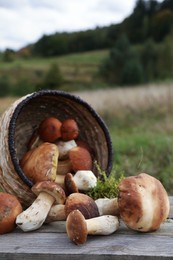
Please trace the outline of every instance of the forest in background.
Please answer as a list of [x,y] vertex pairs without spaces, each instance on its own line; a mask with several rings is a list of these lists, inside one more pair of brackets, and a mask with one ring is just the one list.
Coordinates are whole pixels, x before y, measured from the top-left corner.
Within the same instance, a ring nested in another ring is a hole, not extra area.
[[137,0],[133,11],[131,15],[118,24],[113,24],[106,27],[98,27],[92,30],[83,31],[68,33],[66,32],[49,35],[44,35],[36,42],[24,47],[17,51],[11,49],[7,49],[0,54],[0,96],[20,96],[33,91],[46,88],[53,89],[58,89],[70,91],[134,85],[144,84],[154,82],[172,81],[173,77],[173,1],[169,0],[165,0],[160,3],[155,0]]

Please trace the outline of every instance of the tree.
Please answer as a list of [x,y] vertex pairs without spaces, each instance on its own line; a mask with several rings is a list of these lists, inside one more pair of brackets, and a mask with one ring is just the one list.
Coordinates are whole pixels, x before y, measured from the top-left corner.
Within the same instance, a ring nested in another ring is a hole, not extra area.
[[142,66],[139,61],[137,52],[132,48],[128,39],[126,35],[122,35],[116,42],[116,43],[114,48],[110,50],[109,57],[102,63],[100,68],[99,73],[104,80],[109,83],[114,84],[120,85],[129,84],[137,84],[143,82],[143,73]]
[[37,86],[37,88],[42,89],[50,89],[52,90],[60,88],[60,86],[61,86],[63,82],[63,78],[58,65],[55,63],[53,63],[50,67],[49,69],[45,75],[44,79],[43,80],[39,86]]
[[8,48],[4,51],[3,56],[3,61],[8,62],[12,62],[14,60],[15,56],[15,52],[11,49]]
[[158,75],[157,67],[157,63],[158,61],[159,55],[155,42],[151,39],[147,41],[146,42],[143,46],[143,47],[141,51],[141,62],[143,66],[144,70],[144,75],[146,83],[147,82],[152,81],[156,79]]
[[162,41],[166,35],[168,35],[173,27],[173,11],[172,11],[169,9],[165,9],[155,14],[152,19],[151,30],[151,35],[153,36],[154,40],[158,41]]

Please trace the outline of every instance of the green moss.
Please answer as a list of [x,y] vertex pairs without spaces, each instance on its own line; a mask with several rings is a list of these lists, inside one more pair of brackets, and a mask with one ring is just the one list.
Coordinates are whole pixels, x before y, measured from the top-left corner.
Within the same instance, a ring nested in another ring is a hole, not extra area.
[[105,172],[106,171],[101,170],[100,166],[96,163],[95,163],[99,173],[99,176],[97,181],[97,185],[91,190],[87,192],[87,195],[94,199],[95,200],[99,198],[114,198],[118,196],[119,190],[119,184],[124,177],[123,178],[123,174],[120,174],[120,176],[116,178],[116,171],[114,168],[109,176],[107,176]]

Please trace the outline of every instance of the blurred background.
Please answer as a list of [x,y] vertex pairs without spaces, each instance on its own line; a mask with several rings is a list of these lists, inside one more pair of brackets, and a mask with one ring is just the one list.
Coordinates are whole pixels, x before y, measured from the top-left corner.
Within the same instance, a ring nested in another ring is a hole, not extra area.
[[109,127],[114,149],[114,172],[117,177],[122,173],[126,176],[145,172],[154,176],[162,182],[169,194],[173,194],[173,0],[160,1],[154,0],[96,0],[84,2],[77,0],[69,1],[39,0],[35,1],[29,0],[0,0],[0,115],[16,98],[43,89],[53,89],[71,92],[80,96],[95,108],[97,112],[101,115]]

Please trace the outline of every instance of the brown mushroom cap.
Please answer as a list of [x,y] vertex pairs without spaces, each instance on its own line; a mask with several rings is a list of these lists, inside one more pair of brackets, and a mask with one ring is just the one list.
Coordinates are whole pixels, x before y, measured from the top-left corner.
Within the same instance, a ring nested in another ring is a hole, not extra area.
[[67,141],[72,140],[77,138],[79,134],[79,129],[77,123],[74,119],[70,118],[65,120],[62,122],[61,130],[61,134],[62,140]]
[[75,182],[72,174],[71,173],[67,173],[65,176],[64,182],[65,190],[68,195],[72,193],[78,193],[78,188]]
[[45,142],[36,148],[27,152],[22,159],[20,163],[23,170],[27,177],[34,183],[41,181],[48,180],[55,180],[59,153],[57,146],[54,144]]
[[67,234],[70,240],[76,244],[82,244],[86,242],[87,236],[87,225],[84,217],[80,211],[76,209],[77,210],[73,210],[68,216],[66,222],[66,228]]
[[92,168],[92,159],[91,155],[89,151],[83,147],[77,147],[79,146],[72,148],[69,152],[69,157],[71,161],[72,165],[72,169],[75,171],[82,170],[91,170]]
[[65,213],[66,217],[68,216],[70,212],[76,209],[77,209],[82,213],[86,220],[87,219],[93,218],[99,216],[99,213],[98,208],[95,202],[92,198],[87,195],[80,193],[72,193],[67,197],[65,205]]
[[17,198],[17,197],[11,194],[0,192],[0,234],[3,234],[8,233],[13,231],[16,226],[15,222],[17,215],[21,213],[22,212],[22,208],[21,204]]
[[40,137],[43,141],[48,142],[53,142],[57,140],[57,139],[61,137],[61,131],[60,131],[62,123],[61,122],[61,121],[54,117],[47,117],[49,118],[45,118],[40,124],[38,131]]
[[126,178],[122,180],[119,186],[118,204],[120,215],[122,219],[129,228],[139,231],[143,232],[154,231],[158,229],[163,221],[168,217],[170,206],[168,196],[166,191],[160,181],[153,177],[145,173],[142,173],[137,176],[131,176]]
[[41,181],[43,182],[39,182],[32,186],[32,191],[38,196],[41,192],[45,192],[49,194],[53,197],[55,198],[55,203],[60,204],[64,204],[65,202],[66,196],[64,191],[61,187],[61,186],[54,182],[50,181]]

